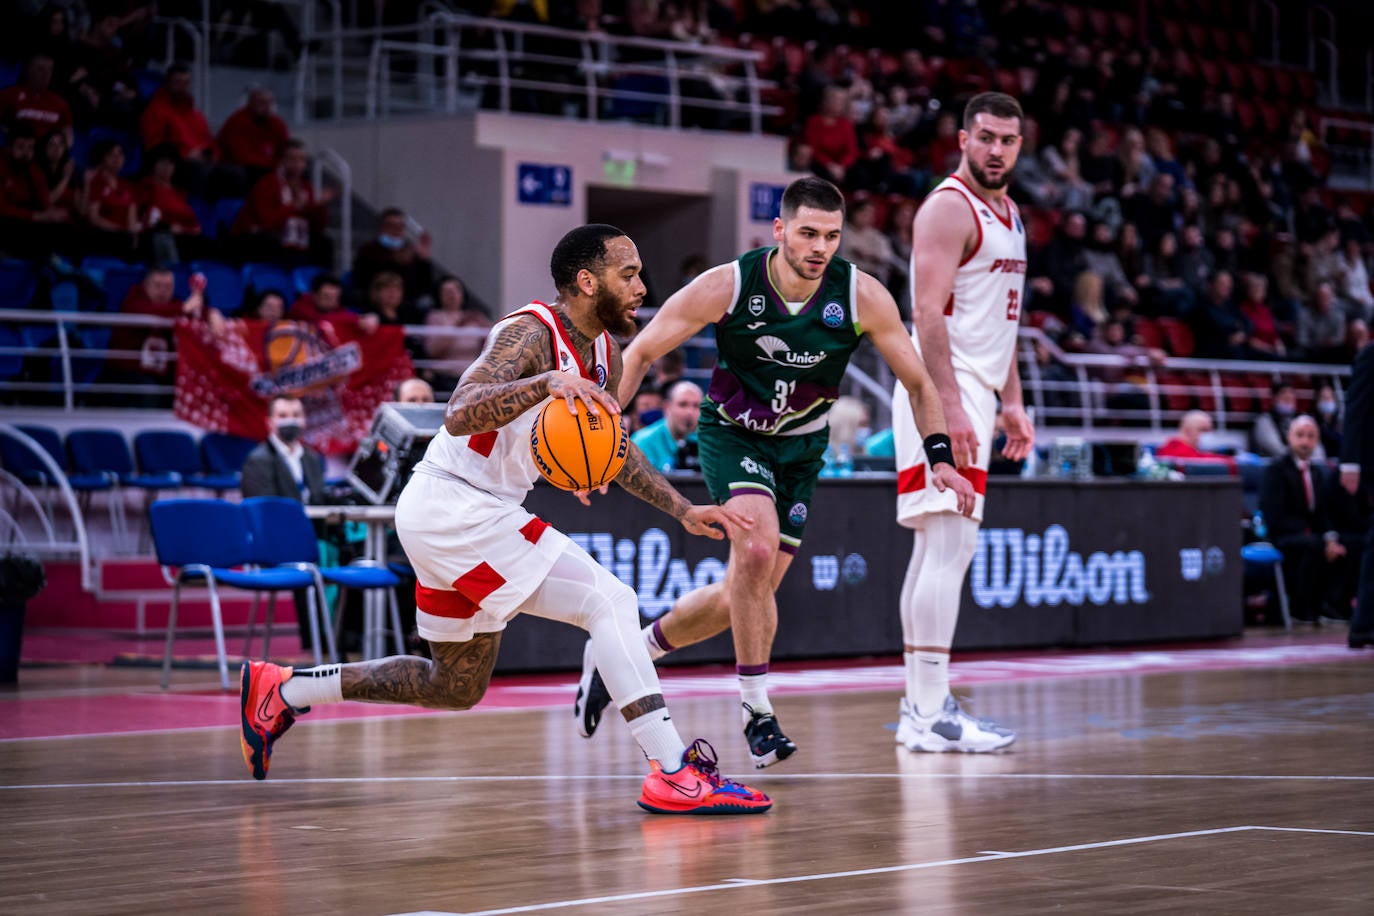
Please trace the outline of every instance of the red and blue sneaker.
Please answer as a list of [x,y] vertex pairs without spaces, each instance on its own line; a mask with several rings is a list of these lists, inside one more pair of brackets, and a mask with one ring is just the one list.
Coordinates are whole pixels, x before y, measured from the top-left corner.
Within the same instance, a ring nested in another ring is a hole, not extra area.
[[293,669],[268,662],[253,661],[244,663],[241,670],[241,747],[244,758],[255,780],[266,779],[274,742],[293,725],[298,715],[309,711],[309,707],[297,709],[290,706],[281,698],[280,687],[292,677]]
[[684,752],[681,767],[673,772],[665,772],[657,761],[650,761],[651,771],[645,779],[638,803],[643,810],[659,814],[704,814],[713,815],[760,814],[770,809],[773,801],[764,793],[720,775],[716,763],[714,748],[705,739],[698,739]]

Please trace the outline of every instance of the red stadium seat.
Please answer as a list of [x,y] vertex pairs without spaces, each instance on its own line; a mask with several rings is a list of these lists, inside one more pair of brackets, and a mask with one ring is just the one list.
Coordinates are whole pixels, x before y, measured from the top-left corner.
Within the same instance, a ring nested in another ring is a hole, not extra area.
[[1043,328],[1047,322],[1054,320],[1058,320],[1053,312],[1041,310],[1034,310],[1027,313],[1026,318],[1026,323],[1028,327],[1035,328]]
[[1144,317],[1139,317],[1134,320],[1134,331],[1140,345],[1148,347],[1164,349],[1165,345],[1164,333],[1160,326],[1155,320]]
[[1236,93],[1248,94],[1250,87],[1249,75],[1247,69],[1238,63],[1232,61],[1222,64],[1226,82]]
[[1163,20],[1162,25],[1166,46],[1176,49],[1183,47],[1185,34],[1184,27],[1182,23],[1175,20]]
[[1223,57],[1230,57],[1232,52],[1232,42],[1231,33],[1226,27],[1216,27],[1211,30],[1209,37],[1211,45],[1215,53]]
[[1268,69],[1260,65],[1250,64],[1248,68],[1249,80],[1256,96],[1266,96],[1272,91],[1272,80]]
[[1021,87],[1019,75],[1015,70],[1002,68],[995,71],[995,83],[997,90],[1010,95],[1016,96],[1021,94]]
[[1158,385],[1161,389],[1161,402],[1167,410],[1176,411],[1183,411],[1191,409],[1194,403],[1191,394],[1183,390],[1187,383],[1187,378],[1180,374],[1165,371],[1161,371],[1156,376]]
[[1210,49],[1209,34],[1206,26],[1197,22],[1189,22],[1185,27],[1188,44],[1193,50],[1206,54]]
[[1236,99],[1236,113],[1239,124],[1246,133],[1253,133],[1258,120],[1257,107],[1250,101],[1246,99]]
[[1215,390],[1212,386],[1211,378],[1209,374],[1201,372],[1193,372],[1186,375],[1186,382],[1194,389],[1194,397],[1199,409],[1209,412],[1215,412],[1217,408]]
[[1271,102],[1261,101],[1258,105],[1258,112],[1265,134],[1274,135],[1279,133],[1282,122],[1282,116],[1277,106]]
[[1101,9],[1094,8],[1087,11],[1087,22],[1092,33],[1101,41],[1112,37],[1113,31],[1108,11]]
[[1320,86],[1314,74],[1308,71],[1298,71],[1294,74],[1296,95],[1292,98],[1301,103],[1310,103],[1316,100],[1320,91]]
[[1195,351],[1195,342],[1192,330],[1186,323],[1177,318],[1161,317],[1158,321],[1171,355],[1182,358],[1192,356]]
[[1274,92],[1279,98],[1291,98],[1296,90],[1296,83],[1290,70],[1279,68],[1272,68],[1270,71]]
[[1222,80],[1222,69],[1219,63],[1211,59],[1201,58],[1198,63],[1198,69],[1202,77],[1204,82],[1208,87],[1215,88],[1220,87]]
[[1128,45],[1134,42],[1137,30],[1137,21],[1133,14],[1123,11],[1119,11],[1113,14],[1113,25],[1116,33],[1122,42]]
[[1233,34],[1233,39],[1236,59],[1244,61],[1249,61],[1253,59],[1254,55],[1254,44],[1252,36],[1248,32],[1238,31]]
[[1065,5],[1060,7],[1061,12],[1070,33],[1077,35],[1083,31],[1085,19],[1084,11],[1081,7]]

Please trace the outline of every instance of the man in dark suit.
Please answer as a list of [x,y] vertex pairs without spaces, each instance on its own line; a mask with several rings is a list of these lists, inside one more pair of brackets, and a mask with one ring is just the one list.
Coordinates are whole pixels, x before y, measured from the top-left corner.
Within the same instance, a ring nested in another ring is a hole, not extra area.
[[[264,496],[289,497],[307,505],[325,503],[324,457],[301,442],[306,422],[303,404],[298,398],[280,395],[270,401],[268,418],[271,431],[267,440],[250,452],[242,468],[240,491],[244,498]],[[303,590],[294,594],[302,648],[312,648],[308,619],[308,597]]]
[[1374,647],[1374,514],[1367,510],[1374,501],[1374,343],[1364,345],[1355,357],[1349,386],[1346,391],[1345,425],[1340,468],[1340,483],[1344,490],[1362,503],[1366,510],[1366,529],[1361,552],[1356,601],[1348,639],[1350,648]]
[[1287,431],[1288,451],[1272,461],[1266,469],[1261,483],[1260,508],[1265,517],[1272,541],[1284,555],[1284,577],[1293,616],[1296,620],[1315,623],[1320,615],[1345,615],[1337,605],[1347,551],[1331,521],[1331,499],[1334,491],[1329,485],[1327,468],[1311,459],[1321,436],[1316,423],[1309,415],[1294,418]]
[[278,496],[296,499],[306,504],[319,504],[325,502],[324,459],[319,453],[305,446],[301,441],[305,428],[305,415],[302,402],[297,398],[280,395],[273,398],[269,405],[269,424],[271,432],[267,440],[258,446],[248,455],[242,468],[241,489],[243,497]]

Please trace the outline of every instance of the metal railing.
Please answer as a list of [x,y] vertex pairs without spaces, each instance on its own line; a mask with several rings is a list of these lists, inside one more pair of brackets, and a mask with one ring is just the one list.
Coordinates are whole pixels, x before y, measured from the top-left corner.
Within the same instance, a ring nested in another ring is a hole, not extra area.
[[[5,469],[0,469],[0,492],[11,490],[10,500],[0,500],[0,538],[7,548],[14,547],[35,554],[41,559],[69,559],[75,557],[80,563],[83,590],[93,591],[94,572],[91,545],[79,503],[63,471],[43,447],[20,429],[8,423],[0,423],[0,430],[44,466],[47,479],[44,485],[49,500],[40,500],[29,485]],[[72,533],[70,538],[59,536],[54,509],[54,494],[69,516]],[[26,521],[25,508],[32,512],[34,521]]]
[[345,158],[332,148],[323,148],[316,151],[312,159],[312,183],[317,190],[322,188],[325,175],[331,176],[339,185],[339,245],[335,247],[335,269],[341,271],[345,269],[353,252],[353,181],[351,167]]
[[[1330,157],[1330,171],[1328,175],[1328,186],[1335,189],[1354,190],[1374,189],[1374,123],[1323,116],[1320,127],[1322,144]],[[1356,142],[1348,142],[1342,137],[1338,138],[1337,132],[1356,138]]]
[[[632,120],[674,128],[709,115],[746,124],[749,133],[762,133],[764,118],[782,109],[762,103],[762,92],[776,85],[758,77],[759,51],[584,32],[435,11],[414,24],[345,29],[336,11],[329,30],[320,30],[313,15],[304,16],[305,47],[298,64],[293,109],[297,121],[384,117],[399,112],[453,113],[466,106],[584,117],[590,120]],[[693,94],[692,84],[710,83],[711,91]],[[348,104],[357,99],[367,100],[361,111]],[[330,72],[321,79],[320,62],[327,63]]]
[[[1018,350],[1027,405],[1034,408],[1037,424],[1075,425],[1087,430],[1107,428],[1122,422],[1153,433],[1171,428],[1188,407],[1170,407],[1170,397],[1179,396],[1212,412],[1217,430],[1245,429],[1269,391],[1257,389],[1255,379],[1296,379],[1303,385],[1316,378],[1331,380],[1339,397],[1350,372],[1350,365],[1169,358],[1157,363],[1114,355],[1067,353],[1037,328],[1022,328]],[[73,365],[79,360],[139,359],[140,351],[73,347],[76,328],[130,326],[171,329],[173,321],[149,316],[77,312],[57,312],[0,309],[0,323],[11,325],[56,325],[56,345],[0,347],[0,355],[50,361],[55,370],[47,380],[10,380],[5,383],[10,391],[59,397],[65,411],[71,412],[89,395],[152,395],[171,403],[173,385],[111,383],[92,378],[90,370],[78,374]],[[892,376],[880,358],[868,372],[851,361],[843,389],[872,405],[875,428],[890,422]],[[453,328],[406,325],[405,335],[419,342],[436,336],[465,341],[476,350],[488,332],[480,328]],[[709,375],[714,351],[713,340],[704,336],[691,339],[696,367],[688,370],[686,376],[703,382]],[[1146,404],[1138,408],[1109,406],[1108,398],[1119,390],[1123,373],[1142,381],[1132,389]],[[415,369],[455,378],[466,368],[466,363],[415,357]],[[1035,345],[1042,345],[1054,364],[1067,370],[1072,380],[1050,380],[1036,358]],[[173,366],[177,357],[173,351],[166,356]],[[1299,391],[1300,397],[1311,397],[1311,391]]]

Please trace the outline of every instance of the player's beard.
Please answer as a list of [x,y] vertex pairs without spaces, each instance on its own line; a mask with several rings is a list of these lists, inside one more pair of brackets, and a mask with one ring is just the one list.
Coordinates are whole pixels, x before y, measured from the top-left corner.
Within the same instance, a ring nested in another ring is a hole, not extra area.
[[626,304],[602,286],[597,291],[595,297],[595,313],[598,320],[609,333],[618,337],[630,337],[637,331],[637,325],[626,313]]
[[999,190],[1005,188],[1009,183],[1013,169],[1004,167],[1000,176],[994,180],[982,168],[970,159],[968,164],[971,173],[976,181],[983,187],[989,190]]

